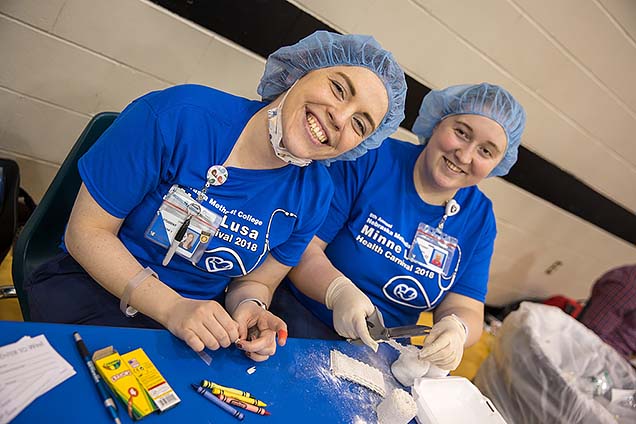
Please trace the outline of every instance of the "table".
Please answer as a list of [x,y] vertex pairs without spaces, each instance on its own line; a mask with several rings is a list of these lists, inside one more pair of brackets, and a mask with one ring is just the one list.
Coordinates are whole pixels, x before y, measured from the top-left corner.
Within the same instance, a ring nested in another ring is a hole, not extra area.
[[[175,422],[200,423],[237,423],[240,422],[195,392],[189,385],[204,379],[248,391],[267,403],[271,416],[261,416],[245,411],[244,423],[351,423],[360,424],[376,422],[375,408],[382,400],[379,395],[354,383],[334,377],[329,370],[329,352],[333,348],[383,371],[388,391],[400,386],[390,374],[390,365],[397,357],[397,352],[382,343],[377,355],[365,347],[354,346],[346,342],[289,338],[286,346],[278,349],[276,354],[265,362],[254,363],[235,347],[208,352],[213,359],[209,367],[183,342],[165,330],[158,330],[21,322],[0,321],[0,345],[11,343],[26,335],[33,336],[44,334],[52,345],[74,368],[77,374],[37,399],[14,419],[13,423],[59,422],[70,423],[112,423],[101,402],[86,366],[82,361],[74,343],[72,333],[78,330],[91,352],[111,345],[122,354],[141,347],[181,399],[181,404],[161,414],[155,413],[143,419],[143,423]],[[120,416],[124,424],[132,422],[120,404]],[[257,370],[251,375],[245,371],[253,365]]]

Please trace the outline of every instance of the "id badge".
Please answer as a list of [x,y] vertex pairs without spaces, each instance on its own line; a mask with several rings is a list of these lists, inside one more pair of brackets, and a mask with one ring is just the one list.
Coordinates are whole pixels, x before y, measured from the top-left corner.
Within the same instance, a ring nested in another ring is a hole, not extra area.
[[432,227],[424,223],[420,223],[410,249],[407,255],[408,259],[424,266],[439,273],[443,276],[447,276],[454,256],[457,248],[458,240],[435,227]]
[[182,188],[177,185],[173,185],[163,199],[162,203],[145,232],[145,237],[151,241],[167,249],[172,243],[178,230],[187,218],[191,217],[190,223],[175,253],[194,263],[198,262],[206,249],[211,239],[215,235],[222,220],[221,216],[198,203],[194,198]]

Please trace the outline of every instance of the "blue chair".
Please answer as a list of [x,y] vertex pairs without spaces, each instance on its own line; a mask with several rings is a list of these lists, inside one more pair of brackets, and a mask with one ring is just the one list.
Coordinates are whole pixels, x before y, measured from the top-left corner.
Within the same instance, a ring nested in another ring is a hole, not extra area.
[[111,112],[104,112],[93,117],[80,136],[67,156],[40,202],[20,233],[13,252],[12,277],[22,312],[25,321],[30,321],[30,313],[26,296],[23,287],[24,281],[37,267],[51,259],[60,252],[59,246],[73,205],[81,184],[81,180],[77,166],[78,160],[95,142],[106,130],[119,114]]

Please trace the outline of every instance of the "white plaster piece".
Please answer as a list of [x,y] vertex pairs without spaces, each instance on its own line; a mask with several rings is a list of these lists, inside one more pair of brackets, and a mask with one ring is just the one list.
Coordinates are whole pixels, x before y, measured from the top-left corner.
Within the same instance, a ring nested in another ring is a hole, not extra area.
[[383,375],[379,370],[367,364],[352,358],[336,350],[331,350],[330,357],[331,370],[334,375],[340,378],[343,378],[368,388],[376,392],[384,397],[386,394],[386,390]]
[[395,378],[403,385],[408,387],[413,385],[415,380],[422,377],[439,378],[447,376],[449,371],[441,369],[427,361],[420,360],[418,357],[419,349],[413,345],[404,346],[392,340],[390,340],[386,343],[401,353],[400,356],[391,366],[391,371]]
[[431,364],[427,361],[423,361],[419,360],[418,355],[419,350],[414,346],[407,346],[400,349],[400,355],[396,361],[391,366],[391,371],[395,378],[403,385],[408,387],[414,384],[415,379],[425,376],[429,370]]
[[412,396],[405,391],[401,389],[396,388],[377,406],[376,411],[378,418],[378,424],[406,424],[412,420],[417,414],[417,406],[415,401]]

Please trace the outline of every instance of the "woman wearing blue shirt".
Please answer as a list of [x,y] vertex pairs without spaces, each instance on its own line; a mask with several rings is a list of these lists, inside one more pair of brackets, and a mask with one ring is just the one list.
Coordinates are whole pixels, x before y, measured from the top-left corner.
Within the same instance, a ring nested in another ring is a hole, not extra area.
[[[518,147],[525,123],[525,114],[520,104],[504,88],[484,83],[476,85],[463,85],[430,92],[424,99],[412,131],[420,137],[422,146],[389,139],[381,147],[355,162],[334,164],[329,170],[335,184],[335,192],[327,219],[290,275],[293,290],[300,301],[328,327],[333,327],[340,336],[360,339],[376,350],[378,344],[369,336],[366,319],[377,305],[388,327],[415,324],[421,311],[434,310],[434,325],[419,356],[445,370],[456,369],[465,347],[477,341],[481,333],[489,267],[496,231],[491,202],[476,186],[484,177],[505,175],[516,161]],[[290,331],[296,336],[309,335],[321,327],[317,323],[314,327]]]
[[[131,103],[78,164],[83,183],[70,217],[64,242],[68,252],[36,271],[26,287],[34,320],[124,326],[165,327],[195,350],[224,348],[234,342],[255,360],[264,360],[276,350],[275,332],[280,330],[279,345],[286,336],[285,322],[265,310],[279,281],[297,261],[325,217],[333,187],[324,165],[312,161],[351,160],[378,146],[402,121],[406,86],[403,73],[389,52],[383,50],[371,36],[331,34],[322,30],[269,56],[258,91],[264,101],[252,101],[202,86],[186,85],[151,93]],[[248,328],[260,329],[260,336],[248,339]],[[186,250],[181,242],[193,239]]]

